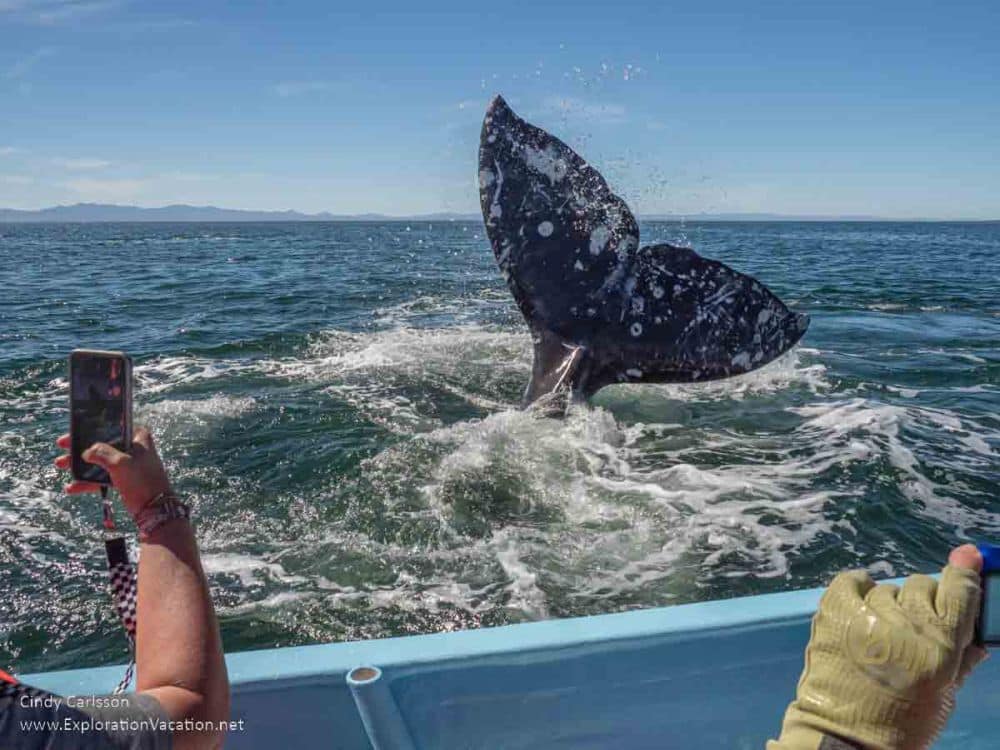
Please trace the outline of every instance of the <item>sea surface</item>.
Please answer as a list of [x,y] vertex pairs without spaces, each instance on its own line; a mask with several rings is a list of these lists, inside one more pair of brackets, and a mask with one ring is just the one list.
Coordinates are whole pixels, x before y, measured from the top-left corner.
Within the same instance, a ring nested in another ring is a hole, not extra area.
[[821,585],[840,569],[860,566],[880,577],[937,569],[952,545],[971,539],[1000,539],[1000,223],[645,223],[642,240],[682,243],[755,276],[813,322],[800,347],[761,371],[733,380],[689,386],[617,386],[559,421],[518,408],[530,365],[530,337],[496,268],[480,223],[380,223],[0,225],[0,667],[24,672],[122,662],[127,652],[106,591],[97,498],[61,495],[53,441],[68,426],[66,356],[75,347],[126,349],[137,362],[137,420],[152,427],[178,491],[190,500],[228,651],[421,633],[659,606]]

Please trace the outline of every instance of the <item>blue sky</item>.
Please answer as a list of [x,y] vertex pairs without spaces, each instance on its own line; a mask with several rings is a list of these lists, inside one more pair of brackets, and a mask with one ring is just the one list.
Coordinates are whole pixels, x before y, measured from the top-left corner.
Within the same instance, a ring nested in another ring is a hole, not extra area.
[[490,95],[501,92],[519,113],[567,140],[641,213],[766,212],[932,217],[1000,218],[1000,3],[994,2],[670,2],[282,2],[129,2],[125,0],[0,0],[0,206],[23,208],[87,201],[157,205],[180,202],[243,208],[403,214],[436,211],[477,212],[475,149],[483,110]]

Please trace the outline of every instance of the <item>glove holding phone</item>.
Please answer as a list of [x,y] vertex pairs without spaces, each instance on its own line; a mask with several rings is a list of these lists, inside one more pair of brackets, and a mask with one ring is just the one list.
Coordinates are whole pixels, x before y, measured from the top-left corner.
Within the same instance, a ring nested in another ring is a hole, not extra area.
[[[845,572],[836,577],[823,596],[813,622],[803,670],[793,702],[788,706],[779,740],[768,743],[768,750],[817,750],[829,748],[860,748],[886,750],[915,750],[929,747],[943,728],[953,710],[955,693],[974,666],[987,656],[975,637],[983,588],[981,553],[970,544],[953,550],[939,580],[925,575],[910,575],[900,587],[886,582],[876,584],[864,570]],[[988,602],[982,611],[991,612]]]
[[981,646],[1000,646],[1000,546],[982,543],[976,546],[982,559],[982,604],[976,631],[976,643]]

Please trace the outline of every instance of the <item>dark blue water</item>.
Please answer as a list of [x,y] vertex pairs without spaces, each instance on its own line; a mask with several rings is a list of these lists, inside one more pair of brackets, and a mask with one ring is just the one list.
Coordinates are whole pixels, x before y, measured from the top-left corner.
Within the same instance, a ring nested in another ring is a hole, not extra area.
[[479,223],[318,224],[0,225],[0,666],[26,672],[123,660],[123,642],[104,590],[97,500],[60,495],[52,441],[67,426],[65,356],[74,347],[125,349],[137,358],[137,416],[153,428],[178,488],[192,503],[228,650],[454,629],[662,605],[822,584],[834,570],[860,565],[881,576],[935,568],[957,541],[1000,534],[1000,225],[853,223],[646,224],[643,241],[681,241],[758,278],[813,321],[801,347],[782,360],[741,379],[695,386],[615,387],[563,421],[539,418],[517,409],[530,364],[529,337],[497,272]]

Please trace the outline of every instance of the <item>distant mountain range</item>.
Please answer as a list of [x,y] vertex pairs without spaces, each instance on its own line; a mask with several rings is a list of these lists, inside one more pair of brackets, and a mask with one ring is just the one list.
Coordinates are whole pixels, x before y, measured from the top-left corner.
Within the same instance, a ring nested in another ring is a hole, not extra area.
[[315,221],[380,221],[426,219],[439,220],[480,220],[479,215],[463,215],[451,213],[439,213],[410,217],[397,217],[374,213],[347,215],[327,213],[308,214],[295,211],[261,211],[221,208],[213,206],[195,206],[180,204],[149,208],[133,206],[87,203],[79,203],[72,205],[63,205],[35,210],[0,209],[0,222],[15,223],[33,223],[44,222],[61,223],[84,222],[292,222]]
[[[295,211],[258,211],[178,204],[152,208],[107,204],[79,203],[34,210],[0,209],[0,223],[133,222],[298,222],[323,221],[481,221],[480,215],[444,212],[405,216],[393,216],[375,213],[351,214],[334,214],[327,212],[308,214]],[[795,215],[764,213],[704,213],[681,215],[641,215],[640,219],[648,221],[677,221],[683,219],[689,221],[891,221],[883,217],[860,215]],[[917,221],[933,221],[931,218]]]

